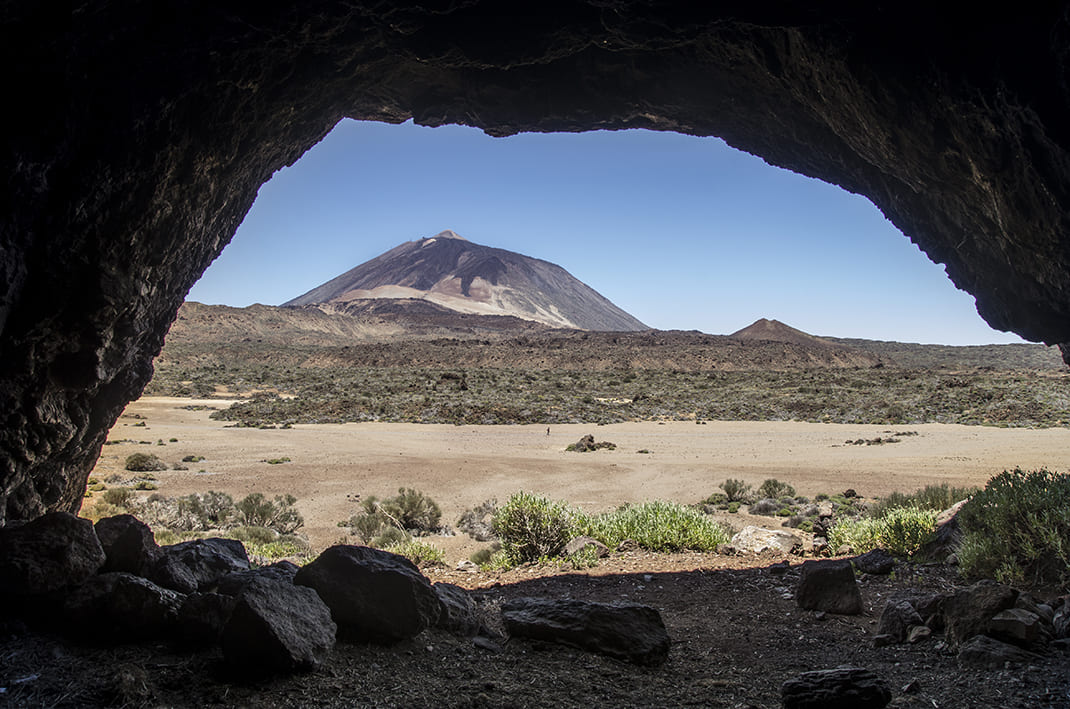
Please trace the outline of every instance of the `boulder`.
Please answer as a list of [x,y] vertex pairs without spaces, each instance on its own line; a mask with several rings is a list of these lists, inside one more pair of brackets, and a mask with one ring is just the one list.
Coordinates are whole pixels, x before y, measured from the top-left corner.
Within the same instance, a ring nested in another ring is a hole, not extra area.
[[1011,608],[998,613],[989,620],[987,627],[987,634],[996,639],[1026,648],[1041,646],[1047,643],[1051,636],[1042,619],[1035,613],[1019,608]]
[[589,536],[578,536],[569,541],[564,548],[564,554],[567,556],[573,556],[589,548],[593,549],[594,553],[600,558],[604,558],[608,556],[610,552],[609,548],[601,542]]
[[905,600],[891,600],[886,603],[881,615],[877,631],[877,635],[886,635],[894,638],[894,642],[902,642],[906,640],[912,628],[924,625],[924,621],[910,602]]
[[1014,606],[1018,593],[1016,590],[991,580],[982,580],[956,593],[943,603],[943,613],[947,639],[954,647],[973,637],[986,631],[990,619],[1002,611]]
[[93,576],[105,562],[105,555],[91,522],[66,512],[51,512],[23,525],[0,528],[0,593],[24,596],[44,594],[67,587],[76,586]]
[[958,661],[961,667],[993,669],[1001,669],[1008,663],[1034,662],[1040,660],[1040,656],[1011,644],[1000,641],[984,635],[976,635],[961,643],[958,654]]
[[315,560],[300,569],[293,580],[295,584],[313,588],[328,606],[339,629],[339,637],[346,640],[389,642],[415,636],[436,622],[441,611],[441,603],[430,583],[408,559],[388,552],[361,546],[337,545],[326,550]]
[[880,709],[888,705],[891,700],[891,691],[887,683],[869,670],[855,667],[843,667],[835,669],[810,671],[784,682],[781,691],[783,709]]
[[658,610],[648,606],[630,603],[600,603],[571,599],[517,598],[502,604],[502,618],[510,635],[566,644],[642,665],[660,665],[667,659],[670,646],[670,640]]
[[613,443],[605,441],[599,442],[595,442],[594,435],[588,434],[582,437],[577,442],[566,447],[566,451],[571,452],[592,452],[601,449],[615,450],[617,446]]
[[260,577],[267,578],[287,583],[292,583],[300,567],[292,562],[285,560],[281,560],[268,566],[242,571],[233,572],[220,579],[216,587],[218,593],[231,596],[236,596],[240,594],[246,584],[254,578]]
[[243,543],[232,539],[210,538],[194,540],[160,548],[158,559],[150,570],[149,577],[161,585],[185,592],[209,590],[229,574],[249,570],[250,565]]
[[760,553],[771,551],[778,553],[787,554],[800,545],[799,539],[787,531],[766,529],[755,526],[746,526],[733,536],[729,543],[739,552]]
[[434,584],[433,588],[441,604],[441,610],[435,626],[457,635],[471,637],[478,634],[481,625],[478,613],[478,607],[468,591],[453,584],[440,582]]
[[863,573],[874,575],[888,575],[895,569],[895,558],[887,551],[883,549],[874,549],[866,553],[856,557],[851,560],[857,570]]
[[1070,637],[1070,601],[1066,601],[1059,609],[1055,611],[1052,622],[1055,638],[1061,639]]
[[179,610],[177,625],[177,640],[184,644],[195,647],[211,646],[219,642],[224,628],[237,602],[234,596],[213,592],[203,593],[195,592],[187,595]]
[[80,636],[91,641],[122,642],[164,637],[170,634],[174,628],[184,598],[181,594],[161,587],[146,579],[124,572],[108,572],[95,576],[74,590],[64,599],[63,612],[70,623],[80,631]]
[[329,610],[314,590],[266,577],[254,577],[244,586],[223,629],[222,638],[223,657],[227,665],[243,675],[269,675],[274,673],[313,670],[321,664],[334,646],[336,629]]
[[796,600],[799,607],[804,609],[823,611],[844,615],[857,615],[863,611],[862,598],[856,582],[852,565],[848,560],[812,560],[802,563],[799,580],[796,590]]
[[141,576],[145,575],[151,567],[159,553],[159,548],[148,525],[128,513],[101,519],[95,524],[94,528],[106,557],[102,570],[108,572],[126,572]]
[[937,516],[935,529],[933,535],[914,553],[913,558],[918,561],[933,561],[944,562],[955,553],[962,536],[957,519],[957,513],[968,501],[964,500],[943,511]]

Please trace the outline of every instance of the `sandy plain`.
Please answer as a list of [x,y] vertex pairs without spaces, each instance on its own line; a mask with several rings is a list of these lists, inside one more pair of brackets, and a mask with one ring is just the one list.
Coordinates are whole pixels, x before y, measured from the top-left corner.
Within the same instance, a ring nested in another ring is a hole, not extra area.
[[[502,502],[519,489],[541,493],[593,512],[612,508],[624,503],[655,499],[694,503],[717,491],[720,481],[737,477],[757,487],[768,477],[791,483],[800,495],[835,494],[851,487],[868,499],[896,491],[910,492],[931,483],[982,486],[992,476],[1013,467],[1063,470],[1070,457],[1070,431],[1062,428],[1032,429],[933,424],[899,426],[823,424],[792,422],[642,422],[607,425],[565,425],[545,426],[467,426],[377,423],[297,425],[290,429],[233,428],[209,418],[210,409],[192,410],[189,406],[227,407],[230,401],[146,397],[131,403],[108,435],[110,441],[132,441],[105,446],[92,476],[102,479],[123,471],[124,460],[132,452],[154,453],[170,466],[188,455],[204,456],[203,462],[188,464],[189,469],[157,472],[158,494],[176,496],[218,490],[239,498],[257,490],[268,496],[293,494],[306,523],[302,530],[316,552],[345,538],[337,524],[357,511],[360,496],[391,497],[401,486],[421,490],[439,502],[445,524],[453,524],[463,511],[493,497]],[[479,546],[463,535],[431,539],[447,553],[447,561],[454,564]],[[616,450],[579,454],[563,450],[586,433],[618,445]],[[905,430],[918,432],[891,445],[849,445],[845,441],[886,437]],[[753,521],[746,515],[725,515],[736,528]],[[268,465],[267,459],[289,458],[291,462]]]

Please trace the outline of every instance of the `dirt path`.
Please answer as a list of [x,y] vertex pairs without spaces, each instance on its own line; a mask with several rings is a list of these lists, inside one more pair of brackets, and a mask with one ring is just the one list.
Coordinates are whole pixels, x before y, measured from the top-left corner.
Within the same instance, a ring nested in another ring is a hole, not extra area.
[[[136,442],[105,446],[93,476],[103,479],[121,470],[126,456],[137,451],[154,453],[171,466],[187,455],[205,456],[204,462],[188,464],[190,470],[157,472],[159,492],[169,496],[217,490],[239,497],[257,490],[270,496],[293,493],[306,520],[305,532],[317,551],[343,538],[337,523],[357,511],[356,495],[391,496],[403,485],[428,493],[443,509],[443,521],[452,524],[462,511],[492,497],[502,501],[517,490],[536,491],[595,512],[633,501],[664,499],[692,504],[714,492],[725,478],[739,478],[757,487],[764,479],[775,478],[793,484],[800,495],[832,494],[850,487],[869,498],[946,481],[954,486],[981,485],[1006,468],[1057,467],[1070,457],[1070,432],[1064,429],[1009,429],[932,424],[899,427],[782,422],[638,423],[552,426],[549,437],[545,426],[468,426],[372,423],[309,425],[270,430],[230,428],[209,418],[210,411],[181,408],[198,404],[224,408],[230,402],[148,397],[131,403],[110,434],[110,441],[129,439]],[[617,444],[617,450],[581,454],[564,452],[565,447],[587,433]],[[455,563],[476,548],[464,537],[433,539]],[[892,445],[845,445],[846,440],[885,438],[898,431],[917,431]],[[271,465],[263,461],[286,457],[292,462]]]

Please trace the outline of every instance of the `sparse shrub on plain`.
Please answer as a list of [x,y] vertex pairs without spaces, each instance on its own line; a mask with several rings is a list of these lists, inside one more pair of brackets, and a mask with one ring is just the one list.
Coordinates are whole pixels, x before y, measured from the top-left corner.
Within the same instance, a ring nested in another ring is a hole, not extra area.
[[741,480],[735,479],[727,479],[719,485],[726,495],[729,502],[736,502],[747,503],[749,499],[752,487]]
[[732,502],[727,505],[727,511],[732,514],[738,513],[741,503],[737,502]]
[[293,506],[297,499],[291,495],[276,496],[273,501],[268,500],[262,493],[251,493],[235,505],[240,521],[247,526],[267,527],[275,530],[281,534],[291,534],[305,524],[303,518]]
[[205,460],[205,457],[197,455],[187,455],[182,458],[182,462],[191,463],[197,463]]
[[459,518],[457,522],[458,529],[477,541],[489,541],[495,538],[492,526],[492,520],[498,507],[497,500],[492,498],[483,502],[474,508],[466,510]]
[[502,544],[502,551],[512,563],[518,564],[537,560],[541,558],[558,556],[571,538],[577,534],[576,514],[564,504],[539,495],[518,491],[496,511],[492,521],[492,529]]
[[625,506],[613,511],[586,518],[581,521],[583,533],[595,538],[613,549],[626,539],[631,539],[641,548],[652,551],[669,552],[685,550],[702,551],[711,551],[730,539],[724,527],[693,508],[671,502],[657,500]]
[[758,489],[758,495],[762,498],[782,499],[786,497],[793,498],[795,494],[795,488],[787,483],[781,482],[775,479],[766,479]]
[[421,492],[410,488],[399,488],[398,495],[383,501],[379,508],[404,530],[420,535],[430,534],[438,529],[441,518],[441,510],[435,501]]
[[264,527],[243,526],[230,529],[227,534],[228,537],[241,541],[246,544],[255,544],[264,545],[278,540],[280,536],[279,533],[272,529]]
[[112,505],[125,511],[130,511],[136,506],[137,500],[131,488],[127,487],[113,487],[103,491],[101,497],[101,501],[107,504]]
[[140,491],[149,491],[158,489],[158,486],[154,483],[150,481],[146,480],[138,480],[134,485],[134,489]]
[[1005,583],[1055,584],[1065,589],[1070,583],[1070,475],[1041,469],[1027,472],[1016,468],[993,477],[959,512],[958,519],[963,536],[958,553],[961,573],[969,578],[993,578]]
[[974,487],[951,487],[946,482],[939,485],[929,485],[911,494],[906,494],[896,491],[881,499],[875,503],[871,510],[871,515],[875,517],[883,517],[894,509],[912,507],[939,512],[949,508],[958,502],[969,498],[979,491]]
[[829,544],[834,551],[847,544],[856,554],[864,553],[876,548],[883,548],[896,555],[908,556],[914,553],[932,534],[935,529],[935,513],[930,510],[920,510],[916,508],[898,508],[882,518],[865,517],[856,519],[842,518],[829,530]]
[[472,553],[469,557],[470,561],[480,566],[484,566],[488,564],[495,553],[500,550],[500,547],[496,549],[491,547],[487,547],[478,550]]
[[387,526],[382,529],[380,533],[369,542],[369,546],[376,548],[383,549],[410,541],[412,538],[406,531],[394,526]]
[[774,516],[780,507],[776,500],[766,498],[757,501],[748,508],[748,513],[755,515],[768,516]]
[[141,472],[162,471],[167,469],[167,465],[155,455],[140,453],[133,453],[127,457],[124,464],[124,468],[129,471],[136,472]]
[[434,565],[443,563],[445,559],[445,554],[440,548],[424,540],[410,538],[406,541],[385,547],[386,551],[405,557],[418,566]]

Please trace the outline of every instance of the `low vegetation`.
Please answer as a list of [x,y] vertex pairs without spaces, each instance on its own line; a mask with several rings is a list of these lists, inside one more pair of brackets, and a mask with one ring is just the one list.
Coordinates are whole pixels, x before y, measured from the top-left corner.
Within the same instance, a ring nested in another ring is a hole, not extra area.
[[1070,420],[1070,399],[1065,390],[1065,373],[1053,371],[1022,371],[978,368],[954,372],[886,367],[874,369],[818,369],[795,371],[695,371],[613,368],[578,371],[496,368],[463,369],[382,366],[308,367],[247,365],[160,366],[147,392],[160,395],[211,396],[219,387],[232,391],[260,390],[251,399],[212,413],[214,418],[252,427],[359,421],[473,424],[560,423],[609,423],[640,420],[790,420],[896,426],[931,422],[1009,426],[1066,426]]
[[973,578],[993,578],[1008,583],[1052,584],[1066,589],[1070,582],[1070,475],[1041,469],[1027,472],[1018,468],[997,475],[960,510],[958,518],[963,537],[959,553],[960,568],[965,576]]
[[846,545],[853,553],[860,554],[880,547],[898,556],[911,556],[930,538],[936,527],[936,512],[929,510],[922,510],[915,507],[900,507],[892,510],[882,517],[842,518],[829,531],[829,547],[835,551]]
[[167,469],[167,465],[155,455],[142,453],[134,453],[127,456],[124,466],[125,470],[135,472],[153,472],[162,471]]

